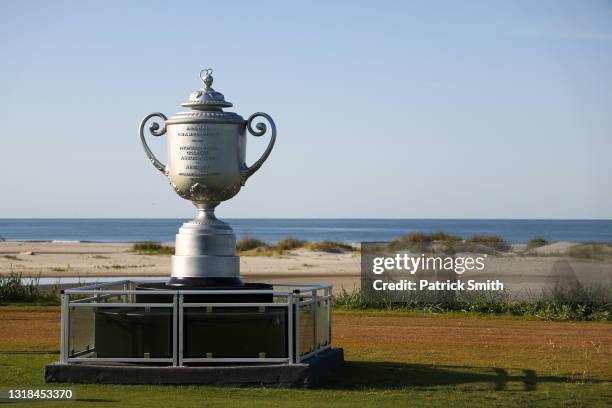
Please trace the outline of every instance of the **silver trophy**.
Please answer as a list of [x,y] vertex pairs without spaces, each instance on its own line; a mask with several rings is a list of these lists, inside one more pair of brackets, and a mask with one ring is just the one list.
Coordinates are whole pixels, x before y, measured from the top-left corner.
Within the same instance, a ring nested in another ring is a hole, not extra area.
[[[176,248],[172,260],[172,270],[170,284],[180,285],[184,284],[214,285],[240,284],[239,258],[236,254],[236,238],[230,226],[215,217],[214,210],[222,202],[235,196],[250,176],[258,170],[271,153],[276,137],[276,128],[271,116],[260,112],[252,114],[247,120],[234,112],[224,112],[223,108],[231,107],[232,103],[226,101],[223,94],[212,89],[212,69],[205,69],[199,74],[204,86],[191,94],[189,100],[181,105],[192,110],[178,113],[169,119],[162,113],[151,113],[142,120],[139,131],[144,150],[153,165],[168,178],[175,192],[183,198],[191,201],[199,211],[196,218],[182,225],[176,237]],[[246,131],[255,136],[264,136],[268,128],[265,123],[259,121],[253,129],[253,121],[259,117],[265,118],[271,129],[270,141],[260,159],[250,166],[246,165]],[[164,165],[153,154],[145,141],[145,127],[150,121],[149,130],[153,136],[167,135],[168,163]]]

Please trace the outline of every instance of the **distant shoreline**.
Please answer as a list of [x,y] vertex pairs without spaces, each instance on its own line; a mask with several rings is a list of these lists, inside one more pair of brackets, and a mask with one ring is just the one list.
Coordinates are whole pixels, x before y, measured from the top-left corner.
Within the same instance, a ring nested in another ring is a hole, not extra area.
[[[498,235],[510,243],[524,243],[539,236],[549,241],[600,242],[612,242],[612,220],[526,220],[464,219],[273,219],[233,219],[227,218],[238,240],[247,236],[273,243],[289,237],[310,241],[330,240],[349,243],[389,241],[416,231],[427,233],[442,232],[467,239],[474,235]],[[0,219],[0,241],[4,240],[28,242],[41,242],[64,241],[90,243],[133,243],[146,241],[173,242],[180,225],[188,219],[19,219],[5,219]]]

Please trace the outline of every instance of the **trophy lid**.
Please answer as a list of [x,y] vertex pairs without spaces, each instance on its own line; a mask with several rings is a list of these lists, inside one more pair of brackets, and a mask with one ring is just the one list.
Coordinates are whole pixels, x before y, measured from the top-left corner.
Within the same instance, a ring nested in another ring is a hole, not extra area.
[[213,70],[207,67],[200,72],[200,77],[204,85],[200,90],[191,93],[188,101],[181,104],[182,106],[191,108],[195,110],[218,110],[224,107],[231,107],[234,105],[226,100],[223,94],[217,91],[212,88],[213,78],[212,76]]

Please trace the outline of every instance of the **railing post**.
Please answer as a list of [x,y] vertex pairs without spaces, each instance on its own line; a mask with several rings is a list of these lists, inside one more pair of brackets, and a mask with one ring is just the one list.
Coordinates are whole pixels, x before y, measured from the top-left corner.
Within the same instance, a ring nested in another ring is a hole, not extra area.
[[326,296],[328,296],[327,310],[328,316],[328,344],[331,345],[332,343],[332,308],[333,304],[332,295],[332,286],[329,286],[326,291]]
[[173,345],[172,351],[173,361],[173,366],[179,366],[178,347],[178,330],[179,332],[178,323],[179,303],[178,294],[174,292],[173,299],[173,325],[172,323],[173,337],[172,343]]
[[69,324],[69,295],[68,295],[62,291],[61,296],[61,303],[60,326],[60,362],[64,364],[68,363],[69,334],[68,336]]
[[313,337],[312,352],[316,352],[318,349],[317,328],[318,318],[317,313],[318,305],[318,301],[317,290],[312,290],[312,301],[311,305],[312,311],[313,333]]
[[177,361],[178,366],[183,366],[183,353],[184,335],[183,331],[184,317],[183,302],[184,304],[184,296],[179,290],[178,299],[178,363]]
[[300,334],[300,327],[301,323],[300,316],[300,304],[301,298],[299,294],[299,290],[294,291],[297,295],[297,301],[295,307],[295,338],[296,336],[295,343],[295,359],[296,363],[301,363],[300,344],[301,339]]
[[295,364],[294,351],[294,324],[293,320],[294,308],[293,294],[290,292],[287,296],[288,324],[287,322],[288,338],[288,356],[289,364]]

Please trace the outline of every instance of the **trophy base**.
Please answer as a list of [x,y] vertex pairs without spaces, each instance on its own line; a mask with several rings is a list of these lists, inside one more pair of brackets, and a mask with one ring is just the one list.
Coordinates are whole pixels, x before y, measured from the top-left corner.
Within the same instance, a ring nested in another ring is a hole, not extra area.
[[169,283],[175,286],[183,286],[186,282],[189,286],[193,282],[202,282],[196,286],[221,286],[226,285],[241,286],[239,258],[236,254],[236,239],[232,229],[228,224],[216,218],[214,212],[214,204],[208,206],[202,205],[196,218],[182,225],[176,237],[175,255],[172,256],[171,265],[171,279]]
[[164,284],[169,287],[187,288],[196,287],[200,288],[204,287],[208,288],[225,287],[244,287],[245,283],[238,277],[229,277],[231,278],[223,277],[172,277]]
[[[243,282],[239,279],[233,282],[223,279],[195,278],[197,279],[173,279],[164,283],[141,283],[135,286],[135,290],[143,291],[135,296],[138,303],[145,303],[166,302],[171,303],[173,299],[173,295],[168,295],[160,294],[159,291],[181,289],[185,290],[202,291],[207,291],[207,293],[193,293],[183,294],[185,303],[204,303],[208,302],[219,303],[254,303],[261,302],[268,303],[273,302],[273,285],[267,283],[249,282]],[[253,291],[271,291],[268,293],[253,293]],[[151,295],[151,291],[157,292]],[[226,291],[232,291],[232,293],[226,293]]]

